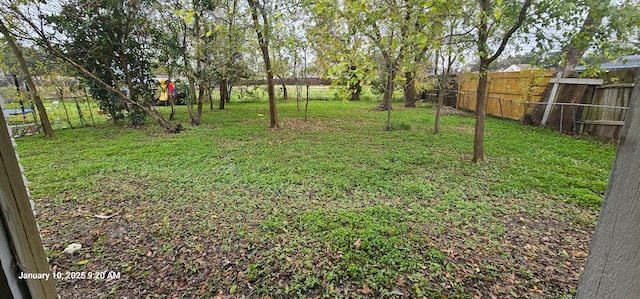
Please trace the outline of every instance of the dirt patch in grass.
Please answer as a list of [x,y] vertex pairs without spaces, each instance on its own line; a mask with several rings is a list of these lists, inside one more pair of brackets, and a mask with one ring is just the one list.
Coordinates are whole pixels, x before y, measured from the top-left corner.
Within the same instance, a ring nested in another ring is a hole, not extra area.
[[457,133],[458,132],[466,134],[474,134],[475,130],[475,127],[471,125],[464,125],[460,126],[457,126],[453,127],[453,131],[454,129]]
[[302,119],[287,119],[280,122],[280,127],[283,129],[301,131],[318,131],[327,130],[331,126],[325,121],[315,120],[311,120],[305,121]]

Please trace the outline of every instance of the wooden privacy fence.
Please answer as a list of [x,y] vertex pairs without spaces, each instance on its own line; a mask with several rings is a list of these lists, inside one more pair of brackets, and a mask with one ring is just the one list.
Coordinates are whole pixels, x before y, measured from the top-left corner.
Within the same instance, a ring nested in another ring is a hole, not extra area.
[[[529,71],[511,72],[497,72],[488,74],[489,81],[487,93],[486,111],[488,115],[491,115],[514,120],[522,120],[526,112],[526,102],[539,102],[544,91],[553,75],[554,71],[546,70],[527,70]],[[459,74],[458,77],[459,91],[457,106],[459,108],[471,111],[475,111],[476,105],[476,96],[479,73]]]
[[592,97],[588,98],[585,97],[582,102],[603,106],[601,107],[594,107],[583,110],[576,129],[576,134],[584,134],[601,137],[607,139],[616,139],[620,138],[622,132],[622,128],[627,115],[627,111],[630,104],[631,95],[634,84],[637,69],[628,69],[612,70],[602,74],[600,78],[604,79],[605,84],[596,87]]

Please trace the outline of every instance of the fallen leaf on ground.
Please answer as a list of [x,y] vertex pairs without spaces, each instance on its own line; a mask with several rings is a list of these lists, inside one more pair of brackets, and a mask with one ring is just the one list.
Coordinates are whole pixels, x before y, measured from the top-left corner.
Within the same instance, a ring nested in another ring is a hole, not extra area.
[[90,260],[88,259],[84,259],[86,260],[82,260],[74,263],[74,264],[79,265],[84,265],[88,263],[89,263]]
[[100,219],[108,219],[113,217],[119,215],[119,212],[117,212],[115,213],[110,215],[96,214],[93,216]]
[[[363,285],[363,288],[361,289],[356,290],[361,293],[367,295],[365,294],[370,294],[374,292],[366,285]],[[360,240],[359,238],[358,240]]]

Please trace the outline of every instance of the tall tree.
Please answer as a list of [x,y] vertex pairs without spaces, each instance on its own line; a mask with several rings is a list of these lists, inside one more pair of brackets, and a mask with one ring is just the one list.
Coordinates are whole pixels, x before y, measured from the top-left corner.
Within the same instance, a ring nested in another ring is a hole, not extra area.
[[[388,110],[392,109],[392,99],[399,68],[411,40],[409,37],[414,33],[411,29],[416,16],[415,7],[419,3],[414,3],[409,0],[403,0],[401,1],[388,1],[384,3],[372,1],[351,1],[347,2],[342,13],[348,22],[352,22],[354,27],[358,29],[364,36],[368,37],[372,45],[377,48],[382,58],[382,68],[384,71],[384,93],[382,102],[379,107],[383,110]],[[388,116],[387,129],[390,129],[390,120]]]
[[[182,60],[184,51],[182,37],[182,19],[178,17],[175,10],[168,10],[164,7],[174,7],[174,3],[158,2],[156,8],[157,13],[153,15],[153,22],[166,25],[159,28],[159,37],[155,47],[156,55],[156,71],[159,73],[166,72],[169,80],[173,82],[175,87],[176,80],[173,76],[183,72],[183,65]],[[174,94],[169,94],[168,99],[171,109],[169,120],[175,120],[175,110],[176,99]]]
[[[488,71],[490,64],[498,58],[503,52],[513,36],[523,25],[527,19],[529,10],[532,4],[532,0],[517,1],[485,0],[477,0],[478,9],[477,22],[474,23],[477,33],[476,43],[479,60],[479,79],[476,96],[476,119],[474,139],[474,147],[473,162],[480,164],[484,158],[484,141],[488,79]],[[496,41],[499,47],[493,51],[488,44],[492,41]]]
[[333,87],[342,90],[346,86],[347,98],[352,101],[359,100],[363,85],[370,81],[375,75],[375,63],[371,58],[371,53],[375,51],[355,23],[349,22],[339,13],[342,9],[337,1],[322,1],[309,2],[306,6],[311,17],[308,23],[307,36],[310,47],[316,52],[315,65],[324,72],[320,75],[331,77]]
[[461,1],[456,0],[433,4],[422,8],[416,8],[418,11],[423,10],[425,15],[429,20],[418,19],[412,24],[413,30],[417,33],[415,42],[409,43],[407,49],[408,53],[402,63],[404,74],[404,81],[402,85],[404,91],[403,98],[405,107],[415,107],[417,99],[416,94],[416,74],[420,68],[425,68],[429,67],[430,61],[426,60],[427,53],[440,52],[441,48],[445,46],[445,42],[448,38],[445,33],[446,28],[448,23],[452,23],[449,27],[457,26],[462,15],[461,5]]
[[17,59],[19,66],[23,74],[33,100],[39,115],[44,132],[46,137],[55,137],[56,133],[53,129],[45,108],[41,100],[40,95],[32,79],[31,73],[20,48],[15,41],[14,37],[5,25],[3,20],[0,18],[0,32],[3,36]]
[[225,0],[216,12],[215,22],[217,23],[213,26],[213,36],[216,41],[216,47],[209,53],[215,53],[215,58],[212,59],[214,66],[214,77],[218,82],[220,98],[218,108],[224,110],[226,102],[229,102],[231,94],[231,88],[240,79],[248,76],[248,70],[243,57],[243,50],[245,50],[246,38],[244,18],[241,18],[241,5],[239,0]]
[[[617,58],[621,55],[637,53],[637,36],[637,32],[640,25],[640,6],[636,0],[567,0],[569,5],[557,4],[553,9],[553,14],[563,16],[554,19],[549,25],[558,28],[577,28],[563,34],[558,41],[552,37],[547,37],[552,41],[558,42],[562,45],[563,55],[562,63],[558,66],[557,71],[562,71],[564,77],[573,75],[575,67],[581,63],[585,63],[585,53],[590,52],[590,56],[600,56],[598,60],[609,60]],[[574,7],[569,12],[567,6]]]
[[[201,124],[204,104],[205,96],[209,89],[211,71],[210,57],[207,53],[209,48],[212,44],[212,30],[209,29],[209,20],[210,12],[213,8],[213,3],[205,1],[193,0],[186,3],[178,0],[174,3],[176,14],[180,19],[181,32],[180,37],[181,41],[183,70],[188,79],[189,87],[189,102],[187,106],[190,118],[191,125],[196,126]],[[197,107],[195,112],[193,108],[195,103]]]
[[440,127],[441,111],[446,93],[448,92],[450,75],[452,70],[453,65],[456,61],[459,55],[464,52],[464,47],[468,44],[466,31],[459,32],[455,31],[461,28],[459,26],[462,19],[451,19],[449,25],[449,32],[444,38],[445,44],[436,51],[436,61],[441,60],[441,64],[442,68],[439,81],[438,79],[439,91],[434,126],[434,134],[440,134]]
[[[360,35],[366,38],[366,46],[375,49],[380,59],[383,78],[382,89],[384,93],[379,109],[388,111],[386,128],[390,130],[391,122],[391,114],[393,93],[397,82],[400,78],[399,73],[407,58],[410,51],[414,48],[422,47],[429,42],[429,34],[425,31],[426,24],[430,23],[437,12],[445,10],[445,1],[402,0],[386,1],[369,1],[361,0],[347,1],[324,0],[315,2],[316,11],[328,11],[327,15],[335,15],[339,21],[344,22],[348,29],[347,33],[353,35]],[[351,64],[346,64],[349,70],[354,70]],[[357,76],[353,82],[358,83]],[[357,65],[355,71],[359,70]]]
[[570,41],[565,47],[564,63],[558,68],[558,71],[562,71],[565,78],[571,75],[576,67],[580,62],[585,52],[591,45],[591,41],[598,31],[605,17],[606,13],[610,7],[610,0],[586,0],[584,4],[588,12],[578,32],[574,34]]
[[269,50],[269,46],[272,25],[269,19],[269,14],[265,4],[270,0],[264,0],[264,3],[260,3],[259,0],[247,0],[249,5],[251,15],[253,23],[253,28],[256,33],[259,47],[261,51],[263,59],[267,83],[267,87],[269,102],[270,128],[275,128],[279,127],[277,115],[277,111],[275,95],[274,76],[273,67]]

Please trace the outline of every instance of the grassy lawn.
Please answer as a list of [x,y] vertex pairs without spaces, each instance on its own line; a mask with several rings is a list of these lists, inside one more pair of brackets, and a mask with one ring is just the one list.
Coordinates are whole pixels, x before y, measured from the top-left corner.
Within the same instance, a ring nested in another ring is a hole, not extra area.
[[[279,104],[280,130],[268,129],[268,105],[264,102],[230,103],[224,111],[206,111],[203,125],[172,136],[151,125],[138,130],[103,124],[97,128],[59,130],[59,137],[49,141],[38,135],[18,139],[18,149],[38,210],[38,219],[52,267],[57,271],[111,271],[122,274],[120,278],[56,281],[62,297],[142,298],[238,296],[259,297],[425,297],[429,298],[520,297],[569,297],[575,293],[616,148],[588,139],[577,140],[545,129],[523,126],[516,122],[487,119],[486,162],[480,165],[471,164],[474,118],[470,115],[443,117],[443,135],[432,135],[433,109],[428,106],[411,109],[397,108],[392,115],[398,131],[383,132],[386,113],[373,110],[375,102],[311,101],[309,122],[296,110],[295,100]],[[84,245],[74,256],[61,251],[73,241]],[[178,107],[183,123],[188,123],[185,107]]]

